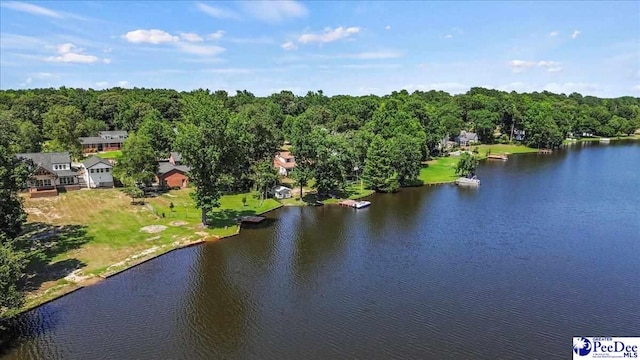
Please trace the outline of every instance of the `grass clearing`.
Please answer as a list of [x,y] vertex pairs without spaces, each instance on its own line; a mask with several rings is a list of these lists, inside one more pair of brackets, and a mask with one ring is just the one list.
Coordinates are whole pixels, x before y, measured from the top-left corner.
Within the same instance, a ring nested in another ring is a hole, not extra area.
[[[509,154],[532,153],[537,153],[538,149],[528,147],[523,145],[507,144],[483,144],[477,146],[479,155],[486,156],[490,152],[496,154]],[[473,145],[472,148],[476,148]]]
[[[131,199],[118,189],[72,191],[55,197],[33,199],[24,197],[24,206],[29,222],[25,227],[26,233],[23,237],[31,244],[35,254],[29,266],[24,288],[27,293],[26,310],[79,287],[91,278],[112,274],[170,250],[196,242],[236,234],[239,228],[236,219],[241,216],[258,214],[283,206],[272,198],[261,201],[251,193],[226,195],[221,198],[221,207],[209,221],[211,225],[207,229],[201,225],[201,214],[190,197],[191,189],[172,191],[146,200],[146,205],[131,205]],[[246,197],[246,205],[241,201]],[[173,212],[169,207],[174,204]]]
[[455,168],[459,160],[459,157],[441,157],[427,162],[426,166],[421,169],[418,179],[422,181],[425,184],[435,184],[455,181],[458,177],[455,173]]
[[112,151],[107,151],[93,154],[105,159],[115,159],[119,158],[122,154],[122,151],[120,150],[116,150]]

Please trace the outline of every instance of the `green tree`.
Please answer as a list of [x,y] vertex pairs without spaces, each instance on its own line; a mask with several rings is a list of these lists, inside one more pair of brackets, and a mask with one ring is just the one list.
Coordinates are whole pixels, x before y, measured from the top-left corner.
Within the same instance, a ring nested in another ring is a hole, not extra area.
[[421,145],[420,141],[408,135],[400,134],[390,140],[392,167],[396,172],[398,181],[401,185],[405,185],[409,182],[417,179],[421,168]]
[[347,179],[347,175],[353,167],[347,147],[344,141],[341,137],[327,135],[320,143],[317,150],[317,154],[315,162],[315,187],[319,195],[326,195],[332,193],[345,191]]
[[387,143],[380,135],[376,135],[373,139],[369,147],[362,176],[365,186],[376,191],[387,192],[391,192],[397,190],[397,178],[394,173],[390,163],[391,157],[391,152]]
[[291,171],[290,176],[295,182],[295,186],[300,188],[300,198],[302,198],[303,191],[303,187],[307,186],[313,177],[313,171],[307,163],[303,165],[299,164]]
[[48,137],[52,139],[49,149],[55,151],[69,151],[75,159],[81,157],[81,145],[79,138],[84,131],[83,120],[83,113],[74,106],[53,105],[44,115],[43,120],[44,132]]
[[253,172],[253,176],[254,184],[258,193],[259,193],[262,201],[267,198],[270,191],[278,184],[279,178],[278,174],[273,165],[271,159],[266,159],[259,162],[252,166]]
[[155,179],[158,168],[158,164],[154,150],[148,138],[132,132],[123,144],[122,155],[118,160],[114,168],[114,174],[126,187],[134,187],[149,186]]
[[478,159],[466,152],[464,152],[461,156],[455,171],[457,175],[466,176],[464,177],[475,174],[475,172],[479,163]]
[[170,151],[172,150],[175,134],[171,126],[166,121],[162,119],[160,113],[156,110],[152,110],[145,115],[137,132],[138,136],[143,136],[149,139],[151,145],[154,151],[156,158],[160,159],[168,157]]
[[7,133],[5,124],[0,124],[0,200],[0,234],[5,235],[7,239],[12,239],[20,233],[23,224],[26,220],[26,214],[23,209],[21,200],[18,193],[24,186],[29,176],[30,170],[27,163],[16,158],[11,150],[10,142],[10,134]]
[[202,211],[202,220],[205,225],[208,218],[214,215],[214,211],[219,205],[219,201],[224,184],[220,180],[223,174],[228,173],[228,168],[234,164],[225,163],[224,158],[229,146],[228,140],[224,134],[229,120],[229,113],[224,107],[222,102],[213,97],[206,91],[199,90],[185,95],[182,99],[182,114],[183,124],[179,127],[176,142],[176,149],[182,153],[184,161],[191,167],[190,176],[190,183],[196,186],[193,194],[196,204]]
[[22,253],[14,250],[10,245],[3,234],[0,234],[0,319],[5,316],[6,311],[19,308],[24,302],[24,295],[19,289],[17,285],[23,274],[24,262],[24,257]]

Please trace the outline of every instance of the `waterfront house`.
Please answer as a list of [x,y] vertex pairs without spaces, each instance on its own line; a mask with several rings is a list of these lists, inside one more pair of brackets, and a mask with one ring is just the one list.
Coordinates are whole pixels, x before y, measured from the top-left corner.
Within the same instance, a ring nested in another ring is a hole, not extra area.
[[84,182],[88,188],[113,187],[114,183],[112,173],[113,165],[106,160],[94,155],[89,158],[82,163],[83,176]]
[[164,188],[186,188],[189,182],[188,173],[191,169],[182,163],[182,157],[180,153],[176,152],[171,152],[168,159],[159,162],[157,181],[160,186]]
[[33,171],[26,185],[31,197],[57,196],[59,190],[76,190],[80,188],[77,170],[71,166],[71,158],[69,152],[52,152],[50,153],[24,153],[16,154],[16,158],[30,161],[33,165]]
[[459,146],[468,146],[478,142],[478,137],[476,133],[470,132],[468,132],[463,130],[459,133],[461,134],[455,138],[456,142]]
[[82,149],[83,153],[93,153],[105,151],[111,151],[120,150],[128,135],[127,131],[100,131],[96,137],[83,137],[79,138],[82,145]]
[[289,151],[281,151],[275,156],[273,161],[274,165],[278,172],[281,176],[288,176],[293,169],[296,167],[295,158]]
[[517,141],[523,141],[525,138],[525,130],[514,130],[513,135],[514,133],[514,139]]
[[287,199],[292,197],[292,191],[291,189],[284,186],[278,186],[273,189],[274,198],[279,199]]

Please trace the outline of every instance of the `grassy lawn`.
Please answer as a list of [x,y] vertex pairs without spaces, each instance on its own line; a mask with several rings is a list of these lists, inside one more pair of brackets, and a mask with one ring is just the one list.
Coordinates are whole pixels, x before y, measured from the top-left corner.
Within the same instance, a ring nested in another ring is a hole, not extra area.
[[434,184],[448,182],[452,182],[459,177],[455,174],[455,168],[459,160],[459,157],[442,157],[428,162],[420,171],[419,180],[423,181],[424,184]]
[[479,156],[486,156],[488,152],[501,154],[505,153],[506,154],[533,153],[537,153],[537,149],[528,147],[523,145],[507,144],[484,144],[476,146],[478,147]]
[[302,199],[300,199],[295,195],[289,199],[283,199],[279,201],[284,205],[289,206],[302,206],[319,201],[325,204],[336,204],[346,199],[359,199],[373,194],[375,191],[361,187],[359,182],[358,184],[351,184],[346,187],[346,192],[334,198],[319,198],[315,192],[316,191],[309,188],[304,188],[304,195]]
[[[578,142],[594,142],[600,141],[601,137],[592,137],[588,138],[582,138],[575,141],[571,141],[566,139],[563,142],[563,144],[568,144]],[[620,140],[640,140],[640,135],[630,135],[630,136],[608,137],[611,141]]]
[[120,150],[116,150],[112,151],[107,151],[94,154],[104,159],[116,159],[122,155],[122,151]]
[[[28,267],[29,278],[24,288],[27,293],[27,309],[79,287],[85,281],[116,272],[154,256],[197,241],[235,234],[238,230],[236,219],[240,216],[258,214],[282,206],[272,198],[261,202],[250,193],[222,196],[220,209],[210,221],[211,225],[208,229],[201,225],[201,214],[188,194],[192,191],[188,189],[169,192],[154,198],[148,198],[145,205],[130,205],[131,199],[116,189],[101,190],[84,190],[62,193],[56,197],[35,199],[24,198],[24,207],[28,214],[25,237],[39,254]],[[168,206],[173,201],[174,207],[172,212]],[[67,278],[72,272],[79,277]],[[246,197],[246,206],[242,202],[242,197]]]

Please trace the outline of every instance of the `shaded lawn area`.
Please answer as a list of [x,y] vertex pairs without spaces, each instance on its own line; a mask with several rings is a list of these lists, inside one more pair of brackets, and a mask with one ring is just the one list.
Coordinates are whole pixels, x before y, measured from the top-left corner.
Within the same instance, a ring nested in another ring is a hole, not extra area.
[[[238,225],[236,219],[242,216],[249,216],[264,213],[275,209],[281,206],[279,202],[271,198],[262,201],[253,193],[239,193],[241,194],[225,195],[220,199],[220,207],[216,212],[217,216],[212,217],[208,219],[209,229],[213,234],[220,236],[228,236],[236,233],[238,229]],[[161,218],[164,212],[166,219],[173,221],[179,220],[200,223],[201,219],[201,213],[200,209],[195,208],[195,203],[190,194],[193,189],[185,189],[163,194],[155,198],[146,199],[153,208],[156,214]],[[174,207],[172,212],[170,206],[173,202]],[[246,203],[241,202],[244,197],[246,199]]]
[[451,182],[457,179],[458,177],[455,173],[455,168],[459,160],[459,157],[442,157],[427,162],[426,166],[421,169],[418,179],[422,181],[425,184],[434,184],[447,182]]
[[335,197],[327,196],[319,197],[315,191],[305,187],[305,193],[301,199],[297,196],[294,195],[292,198],[279,200],[282,204],[290,206],[302,206],[311,204],[312,205],[317,202],[321,202],[324,204],[336,204],[346,199],[359,199],[373,194],[375,191],[361,187],[360,182],[347,185],[345,193],[335,194]]
[[489,151],[495,154],[508,154],[531,153],[537,153],[538,149],[528,147],[523,145],[509,144],[483,144],[477,146],[478,148],[479,155],[483,156],[487,155]]

